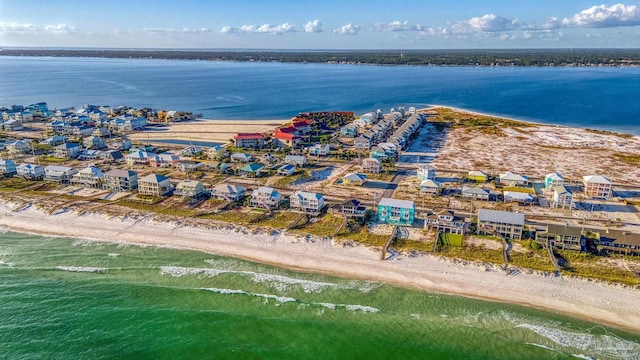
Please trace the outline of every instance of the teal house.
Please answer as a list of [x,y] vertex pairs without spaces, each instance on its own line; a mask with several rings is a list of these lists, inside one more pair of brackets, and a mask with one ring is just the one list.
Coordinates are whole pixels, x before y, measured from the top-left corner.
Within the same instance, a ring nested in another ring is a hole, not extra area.
[[378,205],[378,222],[386,224],[405,226],[412,226],[415,219],[415,204],[413,201],[393,199],[391,198],[382,198]]

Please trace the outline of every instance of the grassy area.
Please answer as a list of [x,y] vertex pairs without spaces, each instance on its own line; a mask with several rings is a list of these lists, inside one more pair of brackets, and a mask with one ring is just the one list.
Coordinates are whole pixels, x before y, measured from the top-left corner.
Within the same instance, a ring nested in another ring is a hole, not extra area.
[[394,247],[399,251],[414,251],[427,252],[433,250],[433,241],[420,241],[404,239],[399,239],[395,242]]
[[53,156],[41,156],[40,159],[40,161],[47,163],[61,163],[69,161],[67,160],[69,159],[55,157]]
[[614,158],[627,164],[636,165],[640,165],[640,155],[635,154],[619,153],[614,153],[613,156]]
[[261,226],[265,226],[270,227],[277,229],[285,229],[300,215],[298,214],[287,211],[283,211],[281,212],[275,212],[273,216],[262,221],[255,223]]
[[245,225],[249,224],[253,219],[263,214],[261,212],[257,212],[251,211],[247,212],[237,211],[225,211],[218,213],[213,213],[201,215],[197,216],[200,218],[213,220]]
[[337,216],[329,214],[316,218],[316,221],[312,222],[309,222],[301,228],[293,230],[295,232],[300,232],[313,235],[320,236],[331,236],[337,229],[341,225],[342,221],[342,217]]
[[604,130],[590,129],[586,128],[585,130],[588,132],[599,134],[608,135],[612,135],[625,139],[629,139],[635,137],[632,134],[620,133],[609,131]]
[[504,259],[502,250],[496,249],[488,249],[469,245],[461,247],[445,247],[441,249],[440,253],[446,257],[466,259],[472,261],[481,261],[500,265],[504,264]]
[[445,246],[449,246],[462,247],[463,245],[463,241],[464,237],[462,234],[440,233],[438,240],[439,244]]
[[510,264],[514,266],[528,268],[536,270],[551,272],[556,271],[550,260],[547,251],[542,249],[537,251],[529,251],[524,253],[511,251],[509,257]]
[[275,181],[273,184],[274,187],[286,187],[293,183],[297,181],[308,179],[311,177],[310,171],[308,170],[300,170],[290,176],[283,177]]
[[591,278],[595,278],[610,282],[622,283],[632,285],[640,285],[640,277],[628,270],[611,264],[607,264],[608,261],[624,261],[622,257],[615,256],[607,257],[596,256],[585,253],[580,253],[569,251],[556,251],[559,257],[567,261],[566,269],[562,270],[564,274]]
[[512,186],[504,186],[502,189],[503,191],[518,192],[533,194],[535,194],[535,190],[532,188],[528,188]]
[[386,235],[379,235],[370,233],[365,226],[360,231],[355,233],[349,231],[345,228],[335,237],[339,240],[347,241],[352,240],[367,246],[383,247],[390,236]]
[[117,202],[118,205],[142,211],[146,211],[161,214],[174,216],[191,217],[195,217],[198,213],[198,211],[194,209],[186,209],[182,207],[168,206],[164,206],[153,203],[147,203],[128,200],[121,200]]

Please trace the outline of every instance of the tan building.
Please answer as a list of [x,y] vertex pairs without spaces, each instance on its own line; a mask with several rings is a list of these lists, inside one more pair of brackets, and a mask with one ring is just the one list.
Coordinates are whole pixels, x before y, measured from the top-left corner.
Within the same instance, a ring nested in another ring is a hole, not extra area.
[[156,196],[163,196],[168,194],[172,190],[169,178],[162,175],[150,174],[138,180],[138,193],[143,195]]
[[525,217],[523,213],[518,213],[485,209],[479,209],[478,214],[478,220],[477,233],[480,235],[493,235],[503,237],[509,239],[513,239],[518,240],[522,238],[522,233],[524,226]]
[[603,176],[599,175],[590,175],[588,176],[583,176],[584,194],[592,198],[607,199],[611,198],[612,188],[612,182],[607,178]]

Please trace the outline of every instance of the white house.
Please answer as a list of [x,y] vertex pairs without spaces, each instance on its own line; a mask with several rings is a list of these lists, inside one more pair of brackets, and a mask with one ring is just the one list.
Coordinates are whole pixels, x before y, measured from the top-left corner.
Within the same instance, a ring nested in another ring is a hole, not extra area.
[[70,182],[73,184],[82,185],[95,188],[102,188],[104,180],[104,174],[98,167],[89,166],[75,173],[71,178]]
[[45,172],[43,166],[32,164],[24,163],[16,166],[16,171],[17,175],[23,178],[30,180],[39,180],[45,178]]
[[45,174],[45,179],[48,180],[63,183],[69,183],[73,175],[77,174],[78,170],[72,167],[52,165],[49,165],[44,168]]
[[279,207],[282,200],[282,195],[276,190],[270,187],[262,186],[252,192],[250,204],[253,207],[262,207],[270,210],[275,209]]
[[418,163],[417,172],[418,179],[423,180],[435,180],[436,178],[436,168],[428,164],[419,164]]
[[11,176],[17,173],[17,171],[15,163],[11,160],[4,160],[0,159],[0,175],[7,177]]
[[289,197],[290,203],[290,208],[300,211],[310,213],[317,213],[321,210],[324,205],[324,198],[323,194],[302,191],[298,191]]
[[223,183],[215,186],[212,190],[211,196],[215,198],[222,199],[228,201],[238,201],[242,200],[245,196],[245,188],[241,186],[233,185]]
[[297,155],[286,155],[284,160],[286,164],[290,164],[294,165],[298,167],[304,167],[307,163],[307,159],[305,156]]
[[172,189],[169,178],[165,176],[156,174],[150,174],[138,180],[138,193],[143,195],[158,196],[163,196],[169,193]]
[[584,194],[593,198],[608,199],[611,197],[612,189],[612,182],[607,178],[603,176],[599,175],[590,175],[588,176],[583,176]]
[[554,188],[553,193],[553,197],[552,206],[557,208],[559,207],[563,208],[568,207],[570,210],[573,206],[573,194],[563,185],[559,185]]
[[183,180],[177,184],[174,193],[174,195],[194,198],[198,198],[204,195],[206,192],[204,185],[201,181],[193,180]]
[[528,178],[511,172],[507,172],[499,174],[499,181],[501,185],[506,186],[511,186],[515,187],[520,186],[528,186],[529,182]]

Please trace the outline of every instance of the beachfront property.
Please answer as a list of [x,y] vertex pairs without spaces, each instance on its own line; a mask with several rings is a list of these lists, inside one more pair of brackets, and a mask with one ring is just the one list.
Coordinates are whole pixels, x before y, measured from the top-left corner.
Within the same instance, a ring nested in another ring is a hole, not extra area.
[[179,182],[176,186],[174,190],[174,195],[180,196],[197,199],[205,195],[207,192],[204,185],[201,181],[193,180],[188,180],[188,179]]
[[366,158],[362,160],[361,171],[364,173],[369,173],[376,174],[380,173],[381,169],[381,163],[378,159],[372,158]]
[[415,204],[413,201],[388,198],[381,198],[378,204],[378,222],[386,224],[406,226],[412,226],[415,219]]
[[251,177],[256,177],[260,176],[262,172],[265,165],[258,163],[252,163],[246,165],[239,170],[240,175]]
[[480,200],[484,201],[488,201],[490,197],[490,192],[486,189],[468,186],[463,186],[462,190],[461,191],[461,197],[467,199]]
[[529,186],[529,181],[527,177],[509,172],[499,174],[499,182],[502,186],[519,187]]
[[324,206],[324,197],[322,194],[303,191],[297,191],[289,197],[290,204],[290,208],[295,210],[300,211],[307,213],[319,213]]
[[103,188],[104,178],[104,174],[101,169],[93,166],[89,166],[79,171],[71,177],[70,182],[73,185],[81,185],[86,187],[97,188]]
[[294,165],[290,164],[286,164],[282,166],[280,166],[277,170],[277,174],[283,176],[290,176],[294,174],[296,170],[296,168]]
[[297,167],[303,167],[307,164],[307,160],[306,156],[298,155],[286,155],[284,160],[285,164],[291,164]]
[[302,142],[303,138],[298,135],[297,129],[293,126],[286,127],[275,130],[272,136],[272,142],[274,146],[284,146],[292,148],[295,148]]
[[142,195],[155,196],[165,196],[173,190],[170,183],[170,178],[162,175],[156,174],[150,174],[138,180],[138,193]]
[[16,172],[17,176],[21,177],[28,180],[39,180],[45,178],[45,171],[43,166],[34,164],[22,163],[16,167]]
[[212,198],[220,199],[228,201],[235,201],[233,202],[241,201],[245,196],[245,188],[241,186],[233,185],[224,183],[220,183],[213,187],[211,194]]
[[77,158],[83,148],[77,143],[64,143],[54,147],[54,157],[65,159]]
[[425,218],[425,228],[435,229],[438,232],[457,234],[464,234],[468,226],[463,217],[456,216],[454,212],[449,210],[442,210],[438,212],[430,215]]
[[336,214],[348,217],[364,217],[366,213],[366,207],[360,204],[362,203],[355,199],[351,199],[342,203],[333,205],[329,210],[333,213]]
[[435,180],[436,178],[436,168],[428,164],[418,164],[417,169],[417,176],[419,180]]
[[125,161],[129,166],[140,165],[148,165],[149,163],[149,159],[153,156],[155,156],[155,154],[144,151],[133,151],[125,156]]
[[8,142],[4,144],[7,151],[11,154],[25,154],[31,152],[33,149],[32,145],[31,140],[17,140],[9,142]]
[[478,220],[477,231],[478,235],[493,235],[502,237],[508,239],[519,240],[522,238],[522,234],[524,227],[525,218],[524,214],[504,211],[485,209],[479,209],[478,214]]
[[265,208],[268,210],[278,209],[282,201],[282,195],[276,190],[270,187],[265,186],[261,186],[252,192],[250,203],[250,207],[258,207]]
[[101,138],[97,136],[90,136],[83,139],[83,146],[89,149],[103,149],[107,147],[105,141]]
[[62,183],[70,183],[72,176],[78,173],[78,170],[72,167],[53,165],[49,165],[44,168],[45,176],[45,180],[47,180]]
[[640,256],[640,234],[636,233],[632,233],[627,231],[607,229],[603,231],[597,231],[597,235],[600,247],[606,252],[610,253],[634,256]]
[[504,191],[503,194],[504,202],[516,202],[522,204],[529,204],[533,203],[534,199],[534,198],[531,194],[522,192],[510,191]]
[[552,224],[548,224],[539,229],[536,230],[535,237],[535,242],[542,246],[547,247],[551,246],[553,248],[563,250],[570,250],[579,251],[583,250],[585,245],[582,233],[582,229],[579,227],[566,225]]
[[352,185],[359,186],[363,185],[366,181],[367,179],[366,175],[362,174],[353,173],[349,173],[347,174],[341,178],[341,181],[342,185]]
[[545,188],[545,189],[550,190],[554,189],[555,187],[564,185],[564,179],[560,174],[556,173],[550,173],[545,176],[544,182]]
[[472,181],[480,183],[485,183],[488,179],[488,175],[485,173],[481,171],[469,171],[467,177],[470,181]]
[[553,192],[553,196],[551,204],[554,208],[564,208],[566,207],[570,209],[573,207],[573,194],[569,191],[567,187],[563,185],[559,185],[554,187]]
[[0,130],[5,131],[19,131],[23,129],[23,123],[21,120],[13,119],[11,120],[6,120],[0,121]]
[[259,133],[239,133],[233,137],[234,141],[234,146],[237,148],[259,148],[263,146],[265,141],[264,135]]
[[230,155],[230,160],[235,163],[246,163],[250,162],[254,159],[253,158],[250,154],[242,153],[234,153]]
[[17,172],[16,166],[14,162],[11,160],[6,160],[0,159],[0,174],[4,177],[9,177],[16,174]]
[[440,183],[430,179],[425,180],[421,181],[420,186],[420,191],[423,193],[427,194],[436,195],[439,193],[440,189]]
[[132,191],[138,187],[138,174],[134,171],[130,170],[118,169],[114,169],[107,171],[104,175],[103,185],[105,189],[118,192],[128,192]]
[[603,199],[610,199],[612,192],[612,182],[607,178],[603,176],[599,175],[590,175],[588,176],[583,176],[584,194],[592,198]]
[[310,156],[326,156],[329,154],[330,150],[330,145],[328,144],[315,144],[307,149]]

